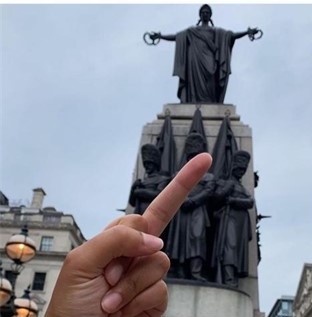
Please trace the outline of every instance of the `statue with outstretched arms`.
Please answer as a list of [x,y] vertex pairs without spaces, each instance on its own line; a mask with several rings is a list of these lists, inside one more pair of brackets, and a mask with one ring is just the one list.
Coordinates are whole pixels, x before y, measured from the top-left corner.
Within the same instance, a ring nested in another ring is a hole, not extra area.
[[262,35],[262,31],[257,28],[249,28],[245,31],[241,32],[234,32],[215,27],[211,19],[212,13],[211,7],[206,4],[200,8],[199,13],[200,18],[196,26],[188,28],[174,35],[163,35],[160,33],[145,33],[143,39],[149,45],[156,45],[160,40],[175,41],[176,43],[173,75],[179,77],[178,97],[182,103],[223,103],[230,73],[231,73],[231,55],[232,49],[236,40],[248,35],[251,40],[259,39]]

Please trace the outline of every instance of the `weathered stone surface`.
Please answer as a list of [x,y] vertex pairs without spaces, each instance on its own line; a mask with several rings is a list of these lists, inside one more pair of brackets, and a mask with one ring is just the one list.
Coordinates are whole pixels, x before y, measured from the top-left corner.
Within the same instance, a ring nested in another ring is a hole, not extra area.
[[246,293],[228,288],[219,286],[217,287],[212,284],[208,286],[185,285],[168,283],[169,293],[169,304],[166,312],[162,317],[206,317],[210,316],[217,317],[253,317],[253,305],[250,297]]

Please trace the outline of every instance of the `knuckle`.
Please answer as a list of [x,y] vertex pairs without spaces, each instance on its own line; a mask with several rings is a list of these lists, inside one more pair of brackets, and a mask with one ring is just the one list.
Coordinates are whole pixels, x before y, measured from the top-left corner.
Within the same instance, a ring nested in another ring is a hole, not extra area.
[[168,300],[168,291],[167,284],[162,280],[160,280],[158,285],[159,289],[159,296],[161,300],[160,302],[167,302]]
[[119,224],[112,228],[111,229],[112,235],[116,236],[115,237],[124,241],[128,241],[125,239],[129,238],[129,236],[130,232],[129,227],[126,226],[121,224]]
[[138,291],[138,284],[137,280],[132,278],[128,278],[125,282],[124,288],[125,287],[127,295],[128,294],[136,294]]
[[168,302],[168,291],[166,283],[162,280],[160,280],[147,289],[137,296],[132,299],[131,302],[122,309],[122,316],[132,317],[163,316],[163,314],[166,310]]
[[139,231],[147,232],[148,226],[146,219],[141,216],[142,215],[133,214],[132,215],[128,215],[122,218],[119,224],[122,225],[135,229]]
[[79,247],[72,250],[68,253],[67,254],[64,261],[64,265],[68,266],[66,267],[71,267],[75,265],[77,263],[77,259],[79,258],[80,251],[79,253],[80,248]]
[[170,261],[168,257],[164,252],[160,251],[154,254],[155,259],[154,260],[157,265],[163,274],[166,274],[168,271],[170,267]]

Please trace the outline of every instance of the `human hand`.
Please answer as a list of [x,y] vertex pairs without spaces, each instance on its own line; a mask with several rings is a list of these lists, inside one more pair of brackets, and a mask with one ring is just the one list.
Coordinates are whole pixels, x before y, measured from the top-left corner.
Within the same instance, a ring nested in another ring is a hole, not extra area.
[[48,308],[45,317],[74,317],[78,316],[99,317],[119,317],[123,316],[132,317],[161,316],[167,307],[167,292],[166,285],[162,280],[169,267],[169,261],[165,254],[159,251],[162,247],[162,242],[154,236],[160,235],[192,188],[207,171],[211,164],[211,158],[209,154],[204,153],[199,155],[187,164],[149,206],[143,216],[135,215],[129,215],[116,220],[101,233],[69,253],[65,261],[57,282]]

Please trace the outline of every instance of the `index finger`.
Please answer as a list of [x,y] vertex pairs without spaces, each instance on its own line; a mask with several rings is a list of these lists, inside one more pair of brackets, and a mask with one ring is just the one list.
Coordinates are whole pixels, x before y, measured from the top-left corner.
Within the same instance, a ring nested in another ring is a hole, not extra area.
[[179,172],[176,176],[160,194],[156,197],[143,214],[143,217],[148,221],[148,233],[154,235],[159,236],[171,220],[190,191],[196,185],[211,166],[212,160],[211,156],[207,153],[201,153],[188,162]]

